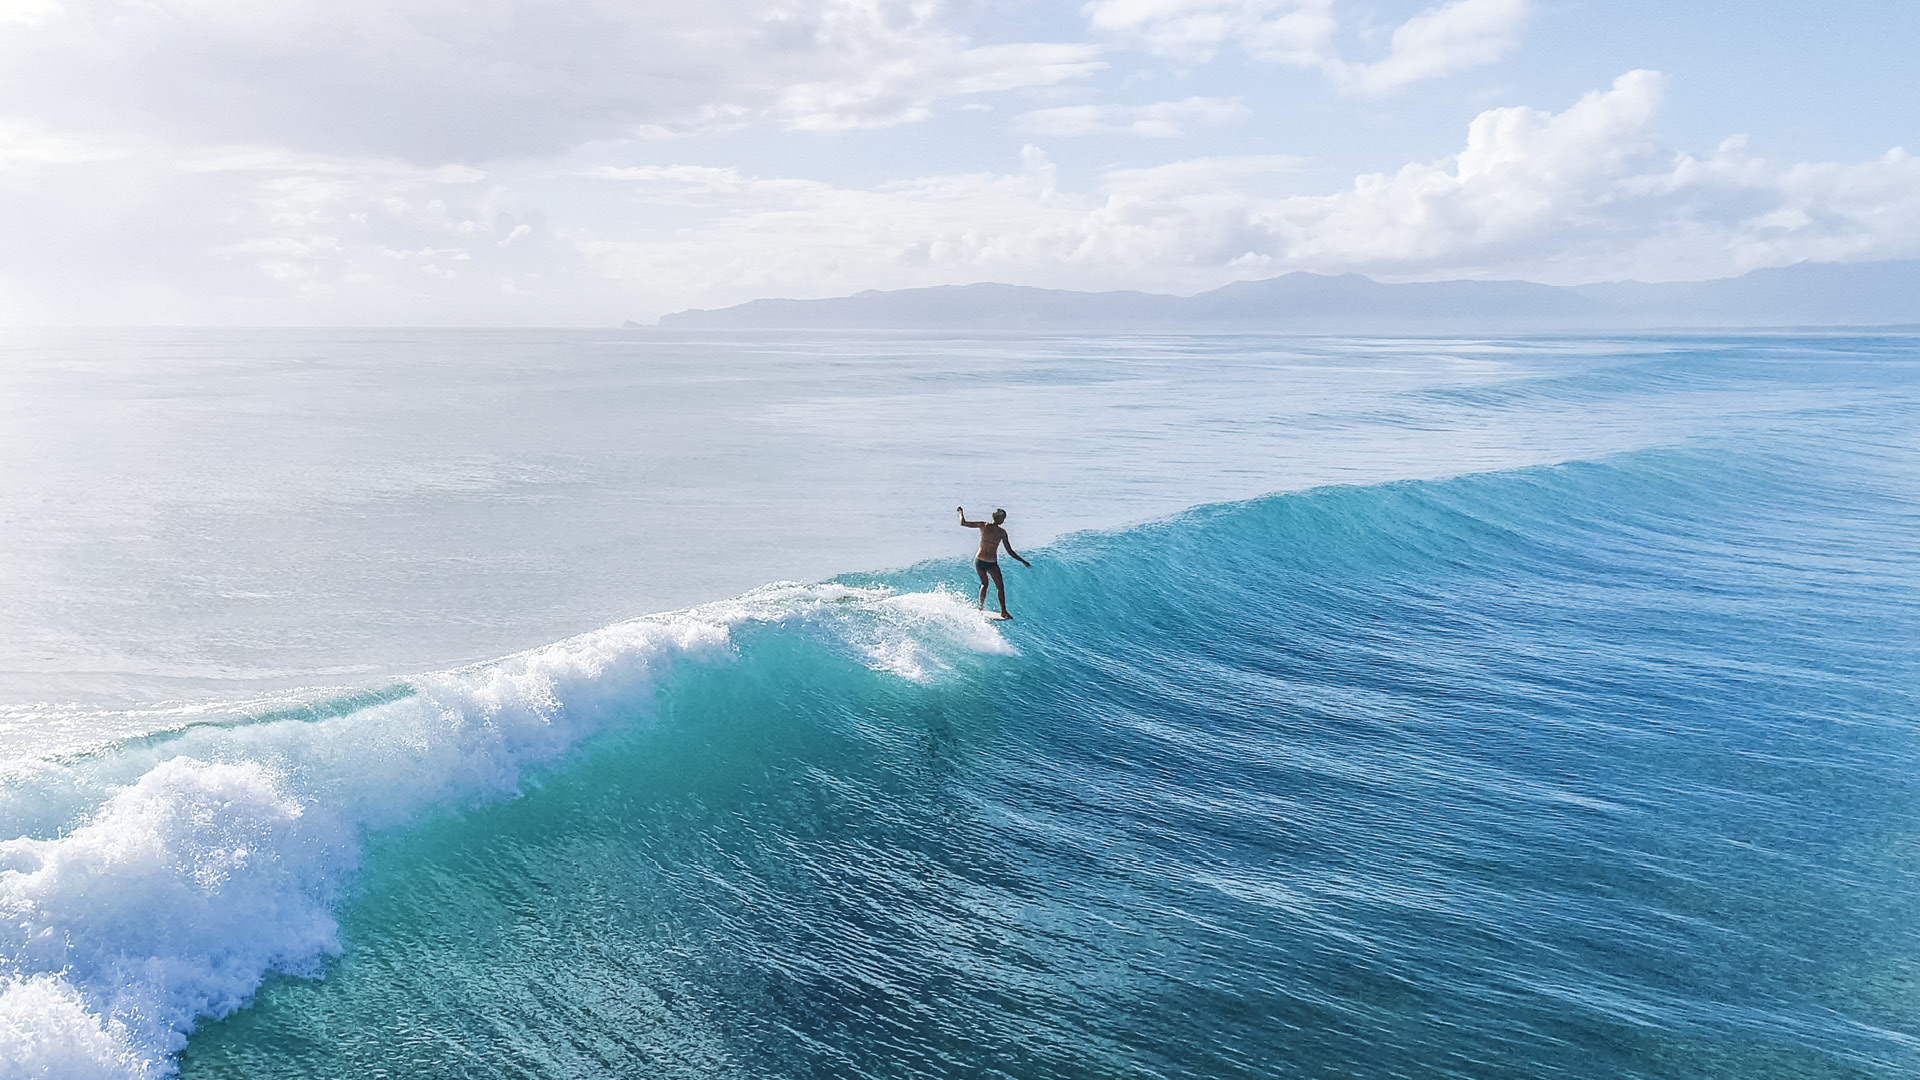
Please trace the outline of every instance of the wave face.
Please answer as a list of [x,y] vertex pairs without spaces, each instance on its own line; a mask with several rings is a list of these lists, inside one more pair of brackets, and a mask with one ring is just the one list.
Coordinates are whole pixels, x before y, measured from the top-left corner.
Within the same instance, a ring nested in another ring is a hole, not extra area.
[[1753,432],[1551,466],[1305,492],[1198,509],[1127,531],[1077,534],[1007,571],[1015,623],[977,618],[964,563],[758,590],[731,601],[629,622],[507,659],[247,723],[204,725],[34,767],[10,778],[0,810],[23,836],[0,847],[0,1076],[239,1077],[1547,1077],[1906,1076],[1920,1068],[1920,580],[1920,438],[1905,412],[1866,402],[1753,420]]
[[362,834],[405,824],[427,811],[482,805],[515,795],[529,768],[547,765],[602,730],[640,725],[681,666],[724,663],[741,635],[760,623],[901,679],[925,678],[953,650],[1006,651],[1000,637],[955,598],[833,585],[775,585],[727,602],[626,623],[499,662],[456,672],[298,715],[237,725],[195,727],[12,778],[4,808],[13,823],[40,821],[37,833],[0,844],[0,1064],[4,1075],[74,1078],[166,1075],[196,1020],[226,1015],[245,1004],[268,971],[316,977],[342,946],[334,909],[359,862]]

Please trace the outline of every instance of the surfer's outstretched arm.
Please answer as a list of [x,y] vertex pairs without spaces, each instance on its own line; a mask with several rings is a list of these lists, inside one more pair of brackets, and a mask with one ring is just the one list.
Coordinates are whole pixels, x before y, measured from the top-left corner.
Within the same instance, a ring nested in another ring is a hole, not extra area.
[[961,519],[959,523],[961,527],[976,528],[980,528],[984,526],[985,522],[979,521],[969,521],[965,519],[963,506],[955,508]]
[[1009,539],[1003,536],[1001,542],[1008,554],[1024,566],[1031,568],[1031,564],[1016,552],[1012,547]]

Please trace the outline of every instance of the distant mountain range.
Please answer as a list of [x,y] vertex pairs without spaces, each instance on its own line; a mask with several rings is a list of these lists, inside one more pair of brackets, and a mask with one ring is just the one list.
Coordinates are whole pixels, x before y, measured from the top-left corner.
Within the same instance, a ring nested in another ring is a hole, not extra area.
[[1867,263],[1807,263],[1711,281],[1664,283],[1616,282],[1560,287],[1520,281],[1450,281],[1386,285],[1358,275],[1328,276],[1299,272],[1264,280],[1239,282],[1190,297],[1134,292],[1086,293],[987,283],[891,291],[867,291],[849,297],[812,300],[762,299],[718,310],[692,310],[662,317],[660,326],[673,329],[894,329],[1060,331],[1166,331],[1451,332],[1920,324],[1920,261]]

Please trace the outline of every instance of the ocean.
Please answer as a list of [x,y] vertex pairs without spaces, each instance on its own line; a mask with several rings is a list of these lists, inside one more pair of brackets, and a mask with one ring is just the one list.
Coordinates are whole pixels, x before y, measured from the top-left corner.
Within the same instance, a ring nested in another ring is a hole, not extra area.
[[[1876,1078],[1920,1075],[1920,335],[1886,332],[1654,334],[1499,338],[187,330],[9,333],[0,354],[0,1077],[137,1077]],[[978,518],[998,505],[1029,569],[1005,563],[1012,622],[983,619],[956,503]]]

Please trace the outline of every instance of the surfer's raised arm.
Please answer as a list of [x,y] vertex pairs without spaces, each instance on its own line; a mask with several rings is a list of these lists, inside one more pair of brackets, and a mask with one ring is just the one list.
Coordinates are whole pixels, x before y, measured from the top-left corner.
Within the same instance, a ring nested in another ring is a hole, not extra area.
[[964,507],[957,507],[956,510],[961,519],[959,523],[961,527],[976,528],[982,528],[986,523],[981,521],[969,521],[964,518]]

